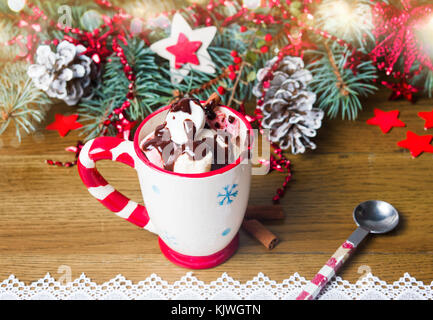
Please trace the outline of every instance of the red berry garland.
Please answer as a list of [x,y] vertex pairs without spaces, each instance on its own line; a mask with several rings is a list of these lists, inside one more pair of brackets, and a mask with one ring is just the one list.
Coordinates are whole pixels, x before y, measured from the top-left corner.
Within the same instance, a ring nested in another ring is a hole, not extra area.
[[238,56],[236,56],[235,58],[234,56],[233,62],[236,64],[238,64],[242,62],[242,58]]

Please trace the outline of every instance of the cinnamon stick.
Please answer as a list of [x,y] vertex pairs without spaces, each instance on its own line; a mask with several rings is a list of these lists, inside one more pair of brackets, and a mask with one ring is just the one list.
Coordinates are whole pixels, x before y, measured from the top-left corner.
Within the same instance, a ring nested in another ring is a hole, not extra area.
[[182,96],[181,92],[177,89],[176,89],[172,91],[173,95],[173,99],[169,102],[169,105],[171,105],[175,103],[182,98]]
[[245,217],[247,219],[256,219],[261,221],[265,220],[280,220],[284,219],[284,213],[281,205],[249,205],[246,210]]
[[204,104],[203,106],[206,108],[208,105],[212,107],[214,107],[220,105],[221,101],[221,99],[217,92],[213,92],[215,93],[212,93]]
[[264,245],[269,250],[274,248],[278,242],[279,240],[276,235],[275,235],[270,231],[256,219],[252,219],[248,220],[244,220],[242,224],[243,229],[246,231]]

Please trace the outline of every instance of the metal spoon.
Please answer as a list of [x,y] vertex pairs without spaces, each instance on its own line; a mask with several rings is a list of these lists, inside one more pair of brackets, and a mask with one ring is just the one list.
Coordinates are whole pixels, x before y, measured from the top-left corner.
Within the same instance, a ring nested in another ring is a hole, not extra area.
[[344,243],[339,248],[311,281],[298,296],[296,300],[311,300],[315,298],[326,284],[336,273],[341,266],[354,251],[355,248],[360,244],[367,234],[372,233],[380,234],[388,232],[395,228],[399,221],[399,215],[397,210],[390,204],[386,202],[377,200],[371,200],[360,203],[353,211],[353,217],[358,227]]

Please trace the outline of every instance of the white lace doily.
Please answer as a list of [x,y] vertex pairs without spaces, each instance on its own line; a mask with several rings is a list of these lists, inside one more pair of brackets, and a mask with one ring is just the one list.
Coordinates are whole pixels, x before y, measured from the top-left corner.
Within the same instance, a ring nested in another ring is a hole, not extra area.
[[[99,284],[93,282],[83,274],[72,282],[62,285],[48,274],[42,279],[27,285],[12,275],[0,284],[0,299],[138,299],[221,299],[225,300],[248,299],[294,299],[308,281],[297,273],[281,282],[273,281],[261,273],[246,283],[242,283],[232,278],[225,273],[215,281],[208,284],[187,273],[183,278],[171,284],[154,274],[136,284],[120,275],[105,283]],[[398,281],[388,284],[369,273],[353,284],[338,277],[334,278],[324,289],[318,299],[354,299],[358,300],[377,299],[433,299],[433,282],[427,286],[406,273]]]

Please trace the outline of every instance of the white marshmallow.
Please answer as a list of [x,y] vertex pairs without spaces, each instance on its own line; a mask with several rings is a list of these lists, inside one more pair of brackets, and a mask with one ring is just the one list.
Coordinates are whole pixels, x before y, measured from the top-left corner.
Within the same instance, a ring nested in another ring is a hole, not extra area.
[[[216,141],[218,144],[222,149],[227,148],[228,148],[228,150],[229,154],[233,155],[233,159],[235,160],[240,156],[241,150],[239,146],[237,146],[232,140],[232,143],[228,144],[225,141],[225,137],[221,135],[218,135],[216,139]],[[231,139],[234,140],[236,139]]]
[[203,129],[197,134],[196,135],[195,140],[198,141],[200,141],[206,138],[214,139],[215,132],[213,130],[209,129]]
[[187,173],[191,174],[196,173],[202,173],[210,171],[213,159],[212,152],[208,152],[205,157],[199,160],[195,160],[191,159],[189,155],[185,153],[178,157],[174,165],[174,172],[183,173]]
[[221,148],[225,148],[229,145],[225,142],[225,138],[223,137],[224,136],[218,135],[216,139],[216,140],[218,144]]
[[166,126],[169,130],[171,135],[171,140],[177,144],[182,145],[188,142],[188,137],[185,131],[184,121],[188,119],[192,121],[196,129],[196,135],[204,128],[206,118],[204,111],[202,107],[192,101],[190,101],[191,114],[184,112],[180,111],[176,112],[168,112],[166,119]]

